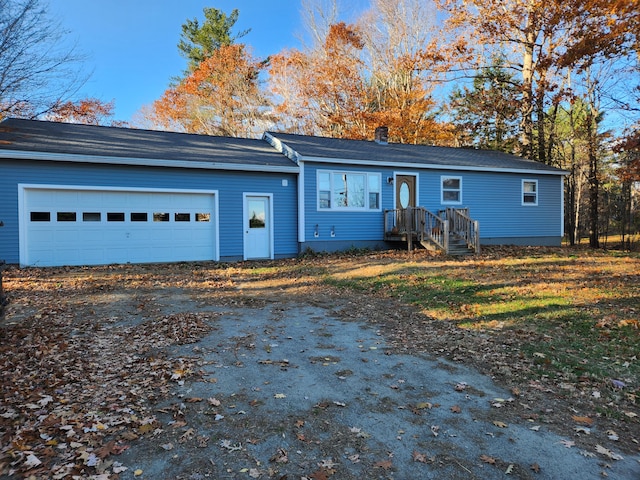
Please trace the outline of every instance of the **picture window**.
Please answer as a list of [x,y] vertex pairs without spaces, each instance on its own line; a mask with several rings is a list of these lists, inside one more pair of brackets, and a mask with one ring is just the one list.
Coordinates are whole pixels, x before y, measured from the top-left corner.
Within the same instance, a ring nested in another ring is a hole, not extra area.
[[153,221],[156,222],[168,222],[170,221],[170,217],[169,213],[159,212],[157,212],[153,214]]
[[372,174],[352,172],[318,171],[317,177],[318,193],[318,209],[323,210],[379,210],[381,206],[380,194],[381,190],[381,176],[377,174]]

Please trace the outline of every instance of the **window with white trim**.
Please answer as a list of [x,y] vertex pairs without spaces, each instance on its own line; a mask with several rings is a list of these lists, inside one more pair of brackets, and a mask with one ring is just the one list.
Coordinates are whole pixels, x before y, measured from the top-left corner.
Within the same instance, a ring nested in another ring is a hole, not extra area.
[[462,177],[456,176],[441,176],[441,204],[462,204]]
[[522,180],[522,206],[538,206],[538,180]]
[[381,210],[381,175],[376,173],[346,172],[319,170],[317,176],[318,210]]

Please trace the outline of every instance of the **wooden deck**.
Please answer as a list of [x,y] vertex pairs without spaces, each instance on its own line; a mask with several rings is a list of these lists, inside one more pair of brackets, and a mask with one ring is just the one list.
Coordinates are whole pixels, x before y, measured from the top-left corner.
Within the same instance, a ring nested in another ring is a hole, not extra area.
[[441,251],[453,255],[480,253],[479,226],[478,221],[472,219],[469,215],[468,209],[462,209],[448,208],[436,214],[422,207],[411,207],[403,209],[384,210],[384,221],[385,241],[407,243],[408,250],[412,250],[415,246],[420,245],[428,250]]

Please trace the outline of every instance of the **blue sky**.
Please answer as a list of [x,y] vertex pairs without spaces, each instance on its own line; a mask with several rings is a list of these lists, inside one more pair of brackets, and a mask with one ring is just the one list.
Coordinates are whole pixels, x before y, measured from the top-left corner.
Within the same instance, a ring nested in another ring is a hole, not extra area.
[[[182,24],[188,19],[203,19],[203,7],[214,7],[228,14],[236,7],[239,11],[239,19],[236,25],[238,31],[250,28],[251,32],[241,40],[252,47],[255,55],[262,58],[280,51],[285,47],[300,48],[299,38],[304,33],[300,23],[300,0],[48,0],[50,13],[68,31],[67,40],[77,43],[77,50],[87,56],[83,66],[90,77],[76,98],[96,97],[105,102],[115,100],[115,120],[128,120],[142,105],[150,103],[161,96],[171,79],[184,71],[187,63],[177,50]],[[359,0],[353,4],[367,3]]]

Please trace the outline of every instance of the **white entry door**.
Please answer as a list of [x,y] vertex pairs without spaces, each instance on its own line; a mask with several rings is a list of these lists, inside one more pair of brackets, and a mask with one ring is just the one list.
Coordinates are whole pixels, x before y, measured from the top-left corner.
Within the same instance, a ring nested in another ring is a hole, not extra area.
[[273,258],[273,247],[271,197],[270,195],[252,194],[245,194],[244,205],[244,259],[268,259]]

